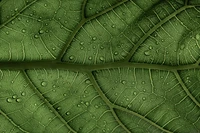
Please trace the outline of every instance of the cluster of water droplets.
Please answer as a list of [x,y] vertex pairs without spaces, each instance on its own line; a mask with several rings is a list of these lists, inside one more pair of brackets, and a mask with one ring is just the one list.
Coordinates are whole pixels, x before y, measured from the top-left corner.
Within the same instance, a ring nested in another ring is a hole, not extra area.
[[20,103],[22,101],[22,97],[23,97],[27,94],[25,92],[21,92],[21,94],[19,97],[17,94],[13,94],[12,96],[6,99],[7,103]]

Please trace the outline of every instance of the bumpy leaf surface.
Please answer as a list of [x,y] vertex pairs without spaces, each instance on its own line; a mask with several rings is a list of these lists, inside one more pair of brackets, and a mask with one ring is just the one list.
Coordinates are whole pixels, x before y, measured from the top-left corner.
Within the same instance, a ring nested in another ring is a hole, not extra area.
[[77,133],[147,133],[200,133],[200,15],[200,0],[0,0],[0,133]]

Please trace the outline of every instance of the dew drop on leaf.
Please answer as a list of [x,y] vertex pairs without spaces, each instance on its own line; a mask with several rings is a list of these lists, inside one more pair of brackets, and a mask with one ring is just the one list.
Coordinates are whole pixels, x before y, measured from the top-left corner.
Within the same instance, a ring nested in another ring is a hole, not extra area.
[[54,47],[51,49],[54,51],[57,49]]
[[91,83],[89,79],[88,78],[85,82],[86,84],[90,84]]
[[74,56],[72,55],[68,57],[70,58],[68,59],[73,60],[74,58]]
[[104,61],[104,57],[102,56],[98,59],[100,59],[100,61]]
[[24,29],[22,29],[22,33],[25,33],[27,31]]
[[25,96],[26,94],[27,93],[23,92],[22,91],[21,96]]
[[18,103],[22,101],[22,99],[21,98],[17,98],[16,101],[17,103],[18,101]]
[[141,99],[144,101],[147,99],[144,97]]
[[133,92],[134,95],[137,95],[137,92]]
[[140,82],[143,84],[145,84],[145,81]]
[[126,81],[124,80],[121,81],[122,84],[126,84]]
[[41,84],[41,86],[45,87],[46,85],[47,87],[47,82],[46,81],[42,81]]
[[92,40],[94,41],[98,38],[95,37],[93,37]]
[[17,97],[17,95],[15,94],[11,97],[14,99],[18,98]]
[[70,115],[70,114],[69,110],[67,113],[66,111],[66,115]]
[[95,108],[99,108],[99,106],[97,105],[95,105]]
[[12,99],[11,98],[7,98],[6,102],[7,101],[9,103],[13,102],[12,101]]
[[14,24],[16,22],[12,21],[11,20],[11,24]]
[[115,28],[115,25],[114,24],[110,27]]
[[114,55],[118,55],[118,52],[114,52]]
[[9,33],[7,30],[6,34],[8,35]]
[[39,34],[43,34],[45,32],[43,30],[39,30]]
[[128,104],[128,108],[131,108],[133,106],[130,104]]
[[150,56],[150,51],[148,51],[150,50],[146,51],[143,53],[147,56]]
[[88,106],[89,106],[89,102],[85,102],[85,105]]
[[90,56],[87,58],[90,60],[92,60],[92,57]]
[[36,33],[34,36],[35,39],[38,39],[39,37]]
[[196,38],[195,36],[196,40],[200,40],[200,34],[196,34]]
[[57,110],[61,110],[61,107],[60,106],[55,109]]
[[65,93],[62,95],[65,97],[68,95]]

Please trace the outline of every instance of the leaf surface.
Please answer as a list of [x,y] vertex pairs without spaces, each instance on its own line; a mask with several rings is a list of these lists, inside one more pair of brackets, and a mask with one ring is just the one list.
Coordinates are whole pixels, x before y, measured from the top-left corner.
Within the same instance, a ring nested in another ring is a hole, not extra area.
[[84,133],[96,132],[99,133],[142,133],[146,132],[155,133],[200,133],[200,66],[200,4],[199,0],[165,0],[165,1],[153,0],[76,0],[0,0],[0,124],[0,132],[5,133],[57,133],[77,132]]

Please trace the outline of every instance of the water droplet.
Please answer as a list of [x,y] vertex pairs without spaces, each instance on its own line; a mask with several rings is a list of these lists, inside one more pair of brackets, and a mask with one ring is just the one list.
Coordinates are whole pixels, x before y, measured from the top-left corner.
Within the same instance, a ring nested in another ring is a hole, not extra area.
[[122,84],[126,84],[126,81],[124,80],[121,81]]
[[38,22],[41,22],[41,19],[37,19]]
[[196,38],[195,36],[196,40],[200,40],[200,34],[196,34]]
[[131,108],[133,106],[130,104],[128,104],[128,108]]
[[43,34],[45,32],[43,30],[39,30],[39,34]]
[[8,35],[9,33],[7,30],[6,34]]
[[66,111],[66,115],[70,115],[70,114],[69,110],[67,113]]
[[118,52],[114,52],[114,55],[118,55]]
[[27,23],[29,23],[29,20],[26,20]]
[[83,48],[85,47],[80,47],[81,50],[85,49]]
[[80,107],[82,105],[78,104],[77,107]]
[[57,110],[61,110],[61,107],[60,106],[55,109]]
[[90,10],[92,10],[91,6],[89,9]]
[[62,95],[65,97],[68,95],[65,93]]
[[89,92],[86,90],[83,92],[87,94]]
[[34,38],[38,39],[40,37],[36,34],[35,33]]
[[18,98],[17,97],[17,95],[15,94],[11,97],[14,99]]
[[92,40],[94,41],[98,38],[95,37],[93,37]]
[[50,117],[47,119],[50,121],[53,119]]
[[146,51],[143,53],[147,56],[150,56],[150,51],[148,51],[150,50]]
[[145,81],[140,82],[143,84],[145,84]]
[[90,60],[92,60],[92,57],[90,56],[87,58]]
[[47,7],[47,4],[44,4],[45,7]]
[[163,42],[164,42],[164,39],[160,40]]
[[144,97],[141,99],[144,101],[147,99]]
[[25,33],[27,31],[24,29],[22,29],[22,33]]
[[188,80],[191,78],[188,76],[185,78]]
[[18,10],[18,8],[13,9],[15,10],[16,13]]
[[13,102],[12,101],[12,99],[11,98],[7,98],[6,102],[7,101],[9,103]]
[[16,22],[12,21],[11,20],[11,24],[14,24]]
[[47,87],[47,82],[46,81],[42,81],[41,84],[41,86],[45,87],[46,85]]
[[115,28],[115,25],[114,24],[110,27]]
[[137,95],[137,92],[133,92],[134,95]]
[[97,105],[95,105],[95,108],[99,108],[99,106]]
[[100,61],[104,61],[104,57],[102,56],[98,59],[100,59]]
[[23,92],[22,91],[21,96],[25,96],[26,94],[27,93]]
[[91,82],[88,78],[85,82],[86,84],[90,84]]
[[21,98],[17,98],[16,101],[17,102],[21,102],[23,100]]
[[85,105],[88,106],[89,106],[89,102],[85,102]]
[[149,49],[152,50],[154,48],[151,46],[149,46]]
[[74,58],[74,56],[72,55],[68,58],[71,60],[75,59]]
[[54,51],[57,49],[54,47],[51,49]]

